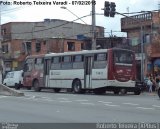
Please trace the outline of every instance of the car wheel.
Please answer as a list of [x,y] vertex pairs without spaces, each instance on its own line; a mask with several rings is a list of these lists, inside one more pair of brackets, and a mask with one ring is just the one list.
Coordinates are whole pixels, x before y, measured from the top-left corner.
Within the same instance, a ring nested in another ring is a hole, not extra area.
[[20,84],[15,83],[17,84],[15,84],[15,89],[18,90],[20,89]]

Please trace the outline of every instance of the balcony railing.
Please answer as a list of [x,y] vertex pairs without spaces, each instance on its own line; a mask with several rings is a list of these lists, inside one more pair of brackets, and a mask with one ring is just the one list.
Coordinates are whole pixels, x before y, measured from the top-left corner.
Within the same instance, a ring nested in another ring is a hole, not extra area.
[[136,15],[128,17],[122,18],[121,21],[121,30],[124,31],[128,29],[136,28],[140,28],[142,25],[145,26],[149,25],[150,26],[152,22],[152,13],[143,13],[145,14]]

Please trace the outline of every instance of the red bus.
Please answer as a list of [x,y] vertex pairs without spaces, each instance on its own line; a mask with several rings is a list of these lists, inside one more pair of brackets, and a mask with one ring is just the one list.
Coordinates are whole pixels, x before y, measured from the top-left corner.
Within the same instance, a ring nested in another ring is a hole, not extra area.
[[119,92],[125,93],[129,92],[133,92],[138,95],[139,95],[141,91],[138,87],[135,87],[136,72],[135,53],[131,50],[116,48],[111,49],[91,50],[87,50],[75,52],[56,53],[52,53],[43,55],[29,56],[26,59],[24,67],[23,85],[29,89],[33,87],[35,91],[39,91],[42,89],[48,88],[54,89],[55,92],[59,92],[62,89],[67,89],[71,90],[76,93],[83,93],[88,91],[92,91],[99,94],[105,93],[107,91],[112,91],[116,94],[119,94]]

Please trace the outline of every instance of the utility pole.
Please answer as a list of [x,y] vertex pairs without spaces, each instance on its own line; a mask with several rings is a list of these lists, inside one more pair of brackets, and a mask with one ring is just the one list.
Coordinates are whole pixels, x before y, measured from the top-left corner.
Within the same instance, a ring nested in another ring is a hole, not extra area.
[[96,48],[96,29],[95,24],[96,26],[96,21],[95,18],[96,20],[95,15],[95,3],[94,5],[95,1],[96,0],[92,0],[92,50],[95,50]]
[[3,80],[4,66],[3,56],[2,47],[2,40],[1,27],[1,5],[0,7],[0,83],[1,85]]

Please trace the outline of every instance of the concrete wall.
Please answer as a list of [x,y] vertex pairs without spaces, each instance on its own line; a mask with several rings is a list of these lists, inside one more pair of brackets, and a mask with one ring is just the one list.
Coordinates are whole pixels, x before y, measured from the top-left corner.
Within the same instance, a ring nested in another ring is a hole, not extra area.
[[[88,37],[90,37],[92,36],[91,31],[91,26],[89,25],[82,24],[60,20],[53,19],[49,21],[39,22],[22,22],[12,23],[12,30],[11,28],[12,34],[12,39],[23,39],[48,38],[65,38],[76,39],[77,37],[77,35],[83,34]],[[103,37],[104,35],[104,28],[102,27],[97,27],[97,36],[99,37]]]

